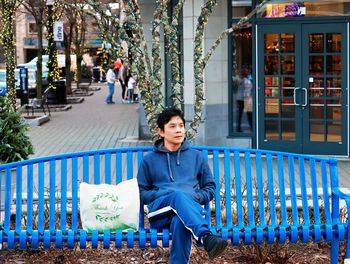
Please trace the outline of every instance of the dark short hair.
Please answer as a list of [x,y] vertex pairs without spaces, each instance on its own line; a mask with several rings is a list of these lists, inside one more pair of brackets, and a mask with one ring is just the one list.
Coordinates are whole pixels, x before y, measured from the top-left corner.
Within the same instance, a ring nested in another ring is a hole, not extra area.
[[164,127],[172,118],[177,116],[181,118],[185,126],[185,120],[184,115],[182,111],[176,108],[168,108],[164,110],[159,114],[158,113],[157,122],[157,127],[164,131]]

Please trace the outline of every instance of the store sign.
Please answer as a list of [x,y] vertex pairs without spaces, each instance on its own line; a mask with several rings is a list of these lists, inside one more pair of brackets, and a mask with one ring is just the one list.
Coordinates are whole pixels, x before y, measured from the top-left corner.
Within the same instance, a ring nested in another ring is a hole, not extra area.
[[266,18],[272,18],[289,17],[293,17],[304,16],[306,13],[306,8],[303,6],[299,6],[298,3],[294,2],[293,4],[274,4],[268,5]]
[[63,22],[61,21],[56,21],[54,24],[54,41],[59,42],[63,42],[64,40],[64,33]]

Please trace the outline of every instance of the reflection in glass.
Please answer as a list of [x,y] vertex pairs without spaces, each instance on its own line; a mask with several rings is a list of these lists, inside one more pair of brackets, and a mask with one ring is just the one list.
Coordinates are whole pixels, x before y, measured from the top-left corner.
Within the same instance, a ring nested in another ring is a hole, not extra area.
[[268,140],[278,140],[279,138],[278,125],[278,121],[274,120],[265,120],[265,139]]
[[265,34],[264,39],[265,47],[264,52],[267,53],[277,53],[279,51],[278,38],[278,34]]
[[315,122],[310,122],[310,141],[316,141],[323,142],[325,141],[325,137],[324,124],[322,121],[313,121]]
[[327,86],[327,88],[341,88],[341,78],[339,77],[340,78],[336,77],[331,77],[333,78],[327,78],[326,80]]
[[281,124],[282,136],[282,140],[294,140],[296,139],[295,126],[295,121],[291,121],[293,120],[289,121],[282,121]]
[[279,63],[278,62],[278,56],[265,56],[265,75],[273,75],[278,74]]
[[292,97],[294,94],[295,82],[295,78],[293,77],[283,77],[282,80],[282,96],[285,97]]
[[295,49],[294,37],[294,33],[286,33],[288,34],[282,33],[281,36],[281,52],[290,53],[294,53]]
[[322,76],[324,73],[324,57],[322,56],[310,56],[309,59],[309,74],[311,75],[318,76]]
[[324,107],[322,106],[316,106],[313,104],[311,104],[310,107],[310,119],[323,119],[324,117]]
[[294,74],[295,72],[295,61],[294,56],[281,56],[281,60],[282,70],[281,74]]
[[322,53],[324,50],[324,35],[321,33],[316,33],[312,34],[309,34],[309,52],[312,53]]
[[327,119],[331,119],[341,121],[342,115],[341,110],[341,106],[327,105]]
[[279,113],[279,99],[277,98],[266,98],[265,101],[265,116],[268,117],[277,117]]
[[319,98],[310,98],[309,100],[310,106],[318,106],[323,107],[325,103],[325,100],[321,97]]
[[295,106],[292,99],[282,99],[281,112],[281,117],[284,118],[295,118]]
[[341,142],[342,140],[341,132],[342,128],[341,122],[327,122],[327,132],[328,130],[327,137],[327,141],[330,142]]
[[331,55],[333,56],[328,55],[326,58],[327,75],[341,75],[341,56],[339,55]]
[[310,88],[309,94],[311,98],[312,99],[316,98],[317,99],[313,100],[313,102],[315,101],[316,104],[316,101],[315,100],[318,100],[318,98],[321,99],[323,99],[324,89],[325,88],[312,88],[311,90]]
[[336,98],[337,97],[341,97],[341,92],[342,92],[341,88],[327,88],[327,97],[332,97]]
[[277,77],[266,77],[264,78],[265,84],[265,96],[267,97],[278,96],[279,86],[279,78]]
[[341,33],[327,33],[326,36],[327,41],[326,44],[327,48],[327,52],[341,52]]

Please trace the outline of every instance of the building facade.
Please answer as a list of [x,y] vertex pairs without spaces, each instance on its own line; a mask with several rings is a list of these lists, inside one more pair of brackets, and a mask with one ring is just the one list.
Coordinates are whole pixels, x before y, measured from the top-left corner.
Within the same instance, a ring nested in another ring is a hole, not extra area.
[[[194,144],[217,145],[225,145],[327,155],[350,156],[349,131],[349,46],[350,0],[335,1],[325,0],[295,1],[275,0],[270,1],[257,11],[252,20],[236,31],[218,47],[205,70],[205,101],[203,120]],[[194,95],[193,46],[196,23],[204,1],[186,1],[182,12],[184,100],[185,117],[190,120],[193,114]],[[254,0],[219,1],[206,26],[204,43],[205,49],[209,49],[220,33],[225,29],[236,23],[254,9],[262,1]],[[150,23],[155,6],[155,1],[145,0],[140,2],[146,20],[145,27]],[[239,92],[241,88],[242,72],[246,72],[245,76],[251,83],[251,90],[242,97]],[[164,68],[164,80],[169,79],[167,72]]]

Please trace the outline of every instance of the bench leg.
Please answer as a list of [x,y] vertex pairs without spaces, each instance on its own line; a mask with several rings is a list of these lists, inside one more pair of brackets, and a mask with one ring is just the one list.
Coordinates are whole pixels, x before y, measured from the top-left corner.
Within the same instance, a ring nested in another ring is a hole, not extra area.
[[335,240],[331,242],[331,264],[336,264],[338,263],[339,249],[339,241],[337,240]]

